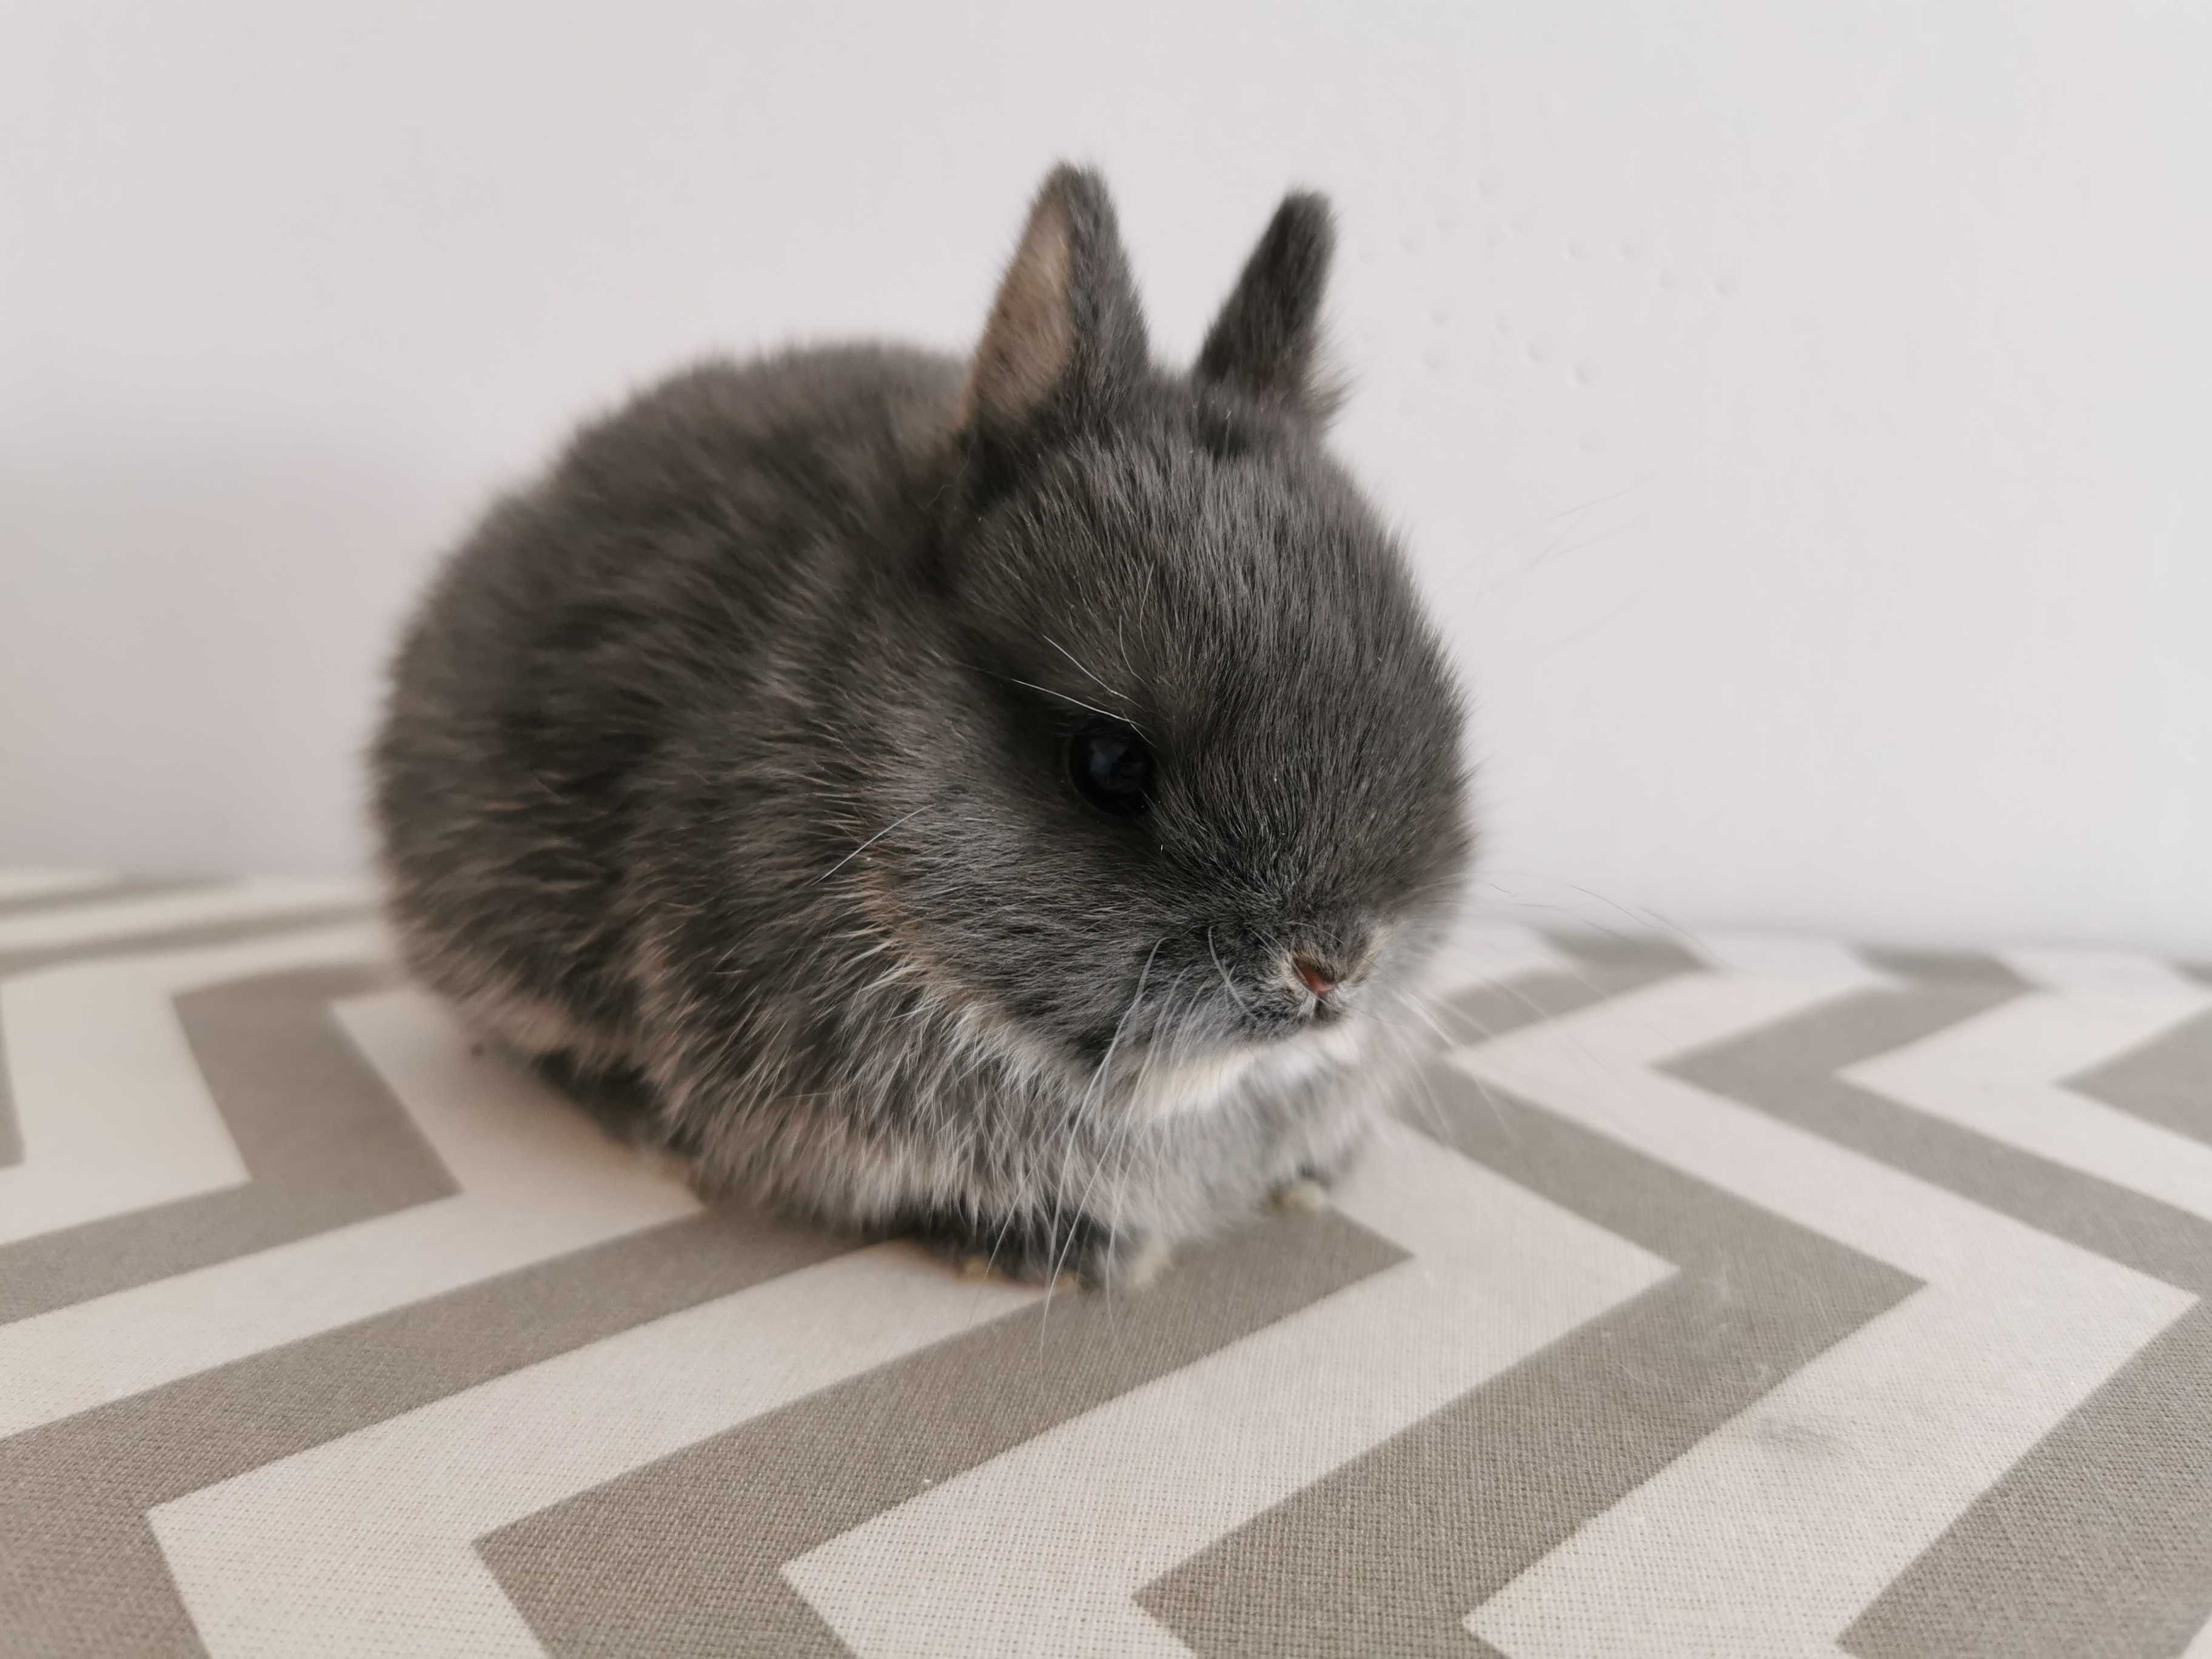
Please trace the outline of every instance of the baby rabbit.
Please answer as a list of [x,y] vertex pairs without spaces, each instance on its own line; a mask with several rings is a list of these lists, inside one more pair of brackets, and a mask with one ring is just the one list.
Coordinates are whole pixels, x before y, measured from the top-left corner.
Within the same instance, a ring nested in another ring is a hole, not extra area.
[[1140,1283],[1179,1242],[1343,1170],[1421,1042],[1425,972],[1451,921],[1470,855],[1459,692],[1393,539],[1322,441],[1332,398],[1317,376],[1316,320],[1334,234],[1323,199],[1294,193],[1275,215],[1186,375],[1154,363],[1107,191],[1094,173],[1061,167],[1043,183],[971,360],[879,344],[805,349],[684,372],[578,434],[544,477],[496,506],[445,568],[405,632],[372,763],[389,915],[409,967],[479,1029],[690,1163],[699,1183],[879,1235],[908,1234],[1023,1278]]

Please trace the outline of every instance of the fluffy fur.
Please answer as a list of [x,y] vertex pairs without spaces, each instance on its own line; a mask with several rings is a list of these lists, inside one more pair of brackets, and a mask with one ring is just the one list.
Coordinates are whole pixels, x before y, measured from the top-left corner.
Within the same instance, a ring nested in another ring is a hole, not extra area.
[[[866,344],[695,368],[580,432],[544,477],[497,506],[446,567],[405,634],[373,763],[390,915],[412,969],[471,1019],[645,1138],[690,1158],[702,1182],[873,1231],[915,1233],[1021,1274],[1130,1278],[1171,1244],[1342,1168],[1423,1036],[1422,975],[1455,907],[1469,854],[1458,695],[1394,542],[1324,446],[1315,333],[1333,234],[1320,198],[1291,196],[1272,222],[1188,375],[1154,364],[1106,192],[1096,175],[1063,167],[1047,179],[971,361]],[[1149,811],[1127,822],[1094,811],[1067,777],[1070,733],[1105,714],[1143,734],[1158,761]],[[1340,982],[1317,998],[1297,962]]]

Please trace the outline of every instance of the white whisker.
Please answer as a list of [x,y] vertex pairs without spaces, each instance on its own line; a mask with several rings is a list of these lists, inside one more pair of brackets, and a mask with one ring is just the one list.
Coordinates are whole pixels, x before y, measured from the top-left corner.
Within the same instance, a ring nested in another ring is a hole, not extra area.
[[899,817],[866,840],[816,878],[810,885],[818,884],[835,874],[850,862],[894,830],[929,810],[932,804],[928,804]]

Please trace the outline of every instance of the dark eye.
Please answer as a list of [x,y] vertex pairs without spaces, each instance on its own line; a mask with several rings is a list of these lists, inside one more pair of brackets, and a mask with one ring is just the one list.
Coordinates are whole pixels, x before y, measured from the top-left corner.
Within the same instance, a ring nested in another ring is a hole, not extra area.
[[1101,811],[1118,817],[1136,817],[1148,807],[1154,768],[1152,753],[1135,732],[1118,723],[1101,722],[1081,729],[1070,738],[1066,756],[1070,779],[1082,797]]

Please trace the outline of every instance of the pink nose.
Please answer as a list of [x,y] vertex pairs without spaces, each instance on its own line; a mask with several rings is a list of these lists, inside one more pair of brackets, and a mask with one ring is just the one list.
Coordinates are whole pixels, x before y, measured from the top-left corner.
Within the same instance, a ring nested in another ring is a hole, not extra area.
[[1293,956],[1291,965],[1298,978],[1316,998],[1325,997],[1336,988],[1338,982],[1320,963],[1304,954]]

